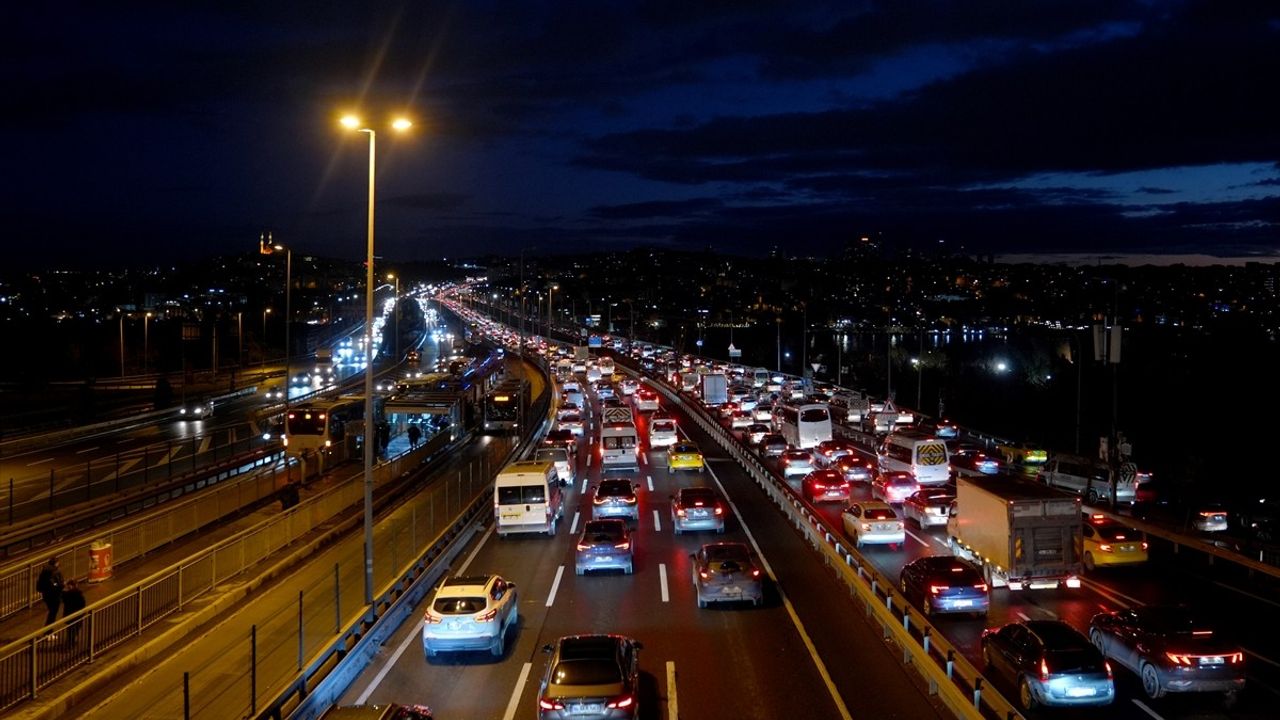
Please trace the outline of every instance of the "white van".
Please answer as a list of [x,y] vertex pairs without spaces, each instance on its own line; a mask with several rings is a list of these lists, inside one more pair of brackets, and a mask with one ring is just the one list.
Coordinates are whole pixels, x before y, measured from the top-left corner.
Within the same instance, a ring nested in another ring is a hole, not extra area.
[[950,478],[949,455],[944,441],[929,435],[911,431],[896,431],[889,434],[881,443],[877,450],[878,466],[882,472],[911,472],[919,485],[936,485],[945,484]]
[[550,447],[544,446],[538,448],[535,452],[534,460],[551,462],[555,464],[559,480],[562,485],[572,484],[575,480],[574,458],[566,447]]
[[[1047,485],[1060,488],[1081,496],[1089,506],[1110,503],[1110,472],[1107,465],[1092,459],[1067,455],[1055,455],[1043,467],[1038,474],[1038,480]],[[1117,482],[1116,493],[1116,503],[1134,503],[1136,498],[1137,477],[1126,480],[1122,479]]]
[[639,448],[638,435],[634,423],[605,423],[601,428],[600,444],[601,448],[601,461],[603,469],[626,469],[639,470]]
[[494,497],[495,527],[499,537],[512,533],[538,533],[555,534],[557,523],[563,516],[563,500],[558,473],[554,462],[541,460],[514,461],[503,468],[495,478]]

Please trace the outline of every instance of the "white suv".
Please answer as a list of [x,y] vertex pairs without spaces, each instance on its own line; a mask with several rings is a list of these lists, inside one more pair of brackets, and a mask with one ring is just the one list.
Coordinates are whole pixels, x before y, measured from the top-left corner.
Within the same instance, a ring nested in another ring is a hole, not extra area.
[[424,651],[427,658],[431,658],[442,652],[488,649],[494,657],[502,657],[505,651],[506,631],[518,621],[518,602],[515,584],[495,575],[473,576],[453,576],[446,579],[437,590],[425,614],[422,636]]

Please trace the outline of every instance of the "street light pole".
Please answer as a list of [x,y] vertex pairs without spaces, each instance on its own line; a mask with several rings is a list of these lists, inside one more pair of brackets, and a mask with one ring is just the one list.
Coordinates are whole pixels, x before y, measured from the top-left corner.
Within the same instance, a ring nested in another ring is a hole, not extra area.
[[[365,426],[364,431],[364,520],[365,600],[366,605],[373,603],[373,459],[377,444],[374,422],[373,383],[374,370],[373,362],[374,264],[374,246],[376,134],[373,128],[364,126],[358,118],[349,115],[342,118],[341,123],[347,128],[368,134],[368,185],[365,322],[366,327],[364,401]],[[392,126],[397,130],[407,130],[410,124],[408,120],[396,120]]]
[[271,311],[271,307],[265,308],[263,313],[262,350],[263,356],[262,363],[265,368],[268,352],[267,335],[267,317]]
[[122,378],[125,376],[125,360],[124,337],[124,325],[123,327],[124,313],[118,309],[119,323],[119,342],[120,374]]
[[143,370],[144,374],[148,371],[149,348],[149,321],[152,316],[152,312],[146,312],[144,315],[144,347]]

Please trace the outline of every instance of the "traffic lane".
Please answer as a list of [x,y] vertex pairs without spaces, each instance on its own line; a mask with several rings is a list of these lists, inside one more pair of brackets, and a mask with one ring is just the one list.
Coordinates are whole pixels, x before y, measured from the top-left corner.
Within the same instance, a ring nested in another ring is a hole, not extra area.
[[[675,411],[680,424],[707,455],[710,466],[709,475],[718,479],[741,513],[736,519],[749,527],[770,563],[777,581],[776,589],[788,597],[835,686],[854,717],[900,718],[950,717],[948,713],[930,703],[924,683],[901,664],[900,656],[881,641],[881,635],[862,619],[856,602],[850,600],[849,593],[770,501],[737,465],[717,451],[718,445],[695,426],[682,410]],[[777,671],[781,675],[795,671],[791,666],[780,666]]]

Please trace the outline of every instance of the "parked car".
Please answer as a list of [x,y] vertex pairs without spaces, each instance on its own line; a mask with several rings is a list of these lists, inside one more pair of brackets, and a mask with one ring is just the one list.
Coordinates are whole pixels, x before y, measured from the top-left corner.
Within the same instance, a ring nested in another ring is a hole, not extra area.
[[1089,639],[1105,656],[1138,675],[1144,692],[1149,698],[1157,699],[1168,693],[1195,692],[1220,692],[1225,694],[1228,704],[1233,704],[1246,682],[1243,647],[1218,635],[1212,622],[1184,606],[1141,606],[1133,608],[1095,615],[1090,622]]
[[566,636],[542,648],[550,657],[539,689],[538,702],[539,720],[580,720],[585,718],[607,720],[634,720],[639,714],[640,673],[638,661],[642,643],[621,635],[601,634]]
[[504,654],[506,632],[516,624],[518,616],[518,599],[515,585],[497,575],[465,575],[448,577],[437,589],[425,613],[422,634],[424,653],[428,659],[442,652],[474,650],[489,650],[493,656],[500,657]]
[[1108,705],[1114,700],[1115,691],[1111,668],[1099,650],[1082,634],[1066,623],[1056,620],[1032,620],[1012,623],[983,631],[981,639],[982,656],[988,674],[1003,678],[1016,686],[1019,702],[1024,710],[1032,710],[1039,706]]
[[633,573],[634,565],[634,552],[631,533],[626,522],[616,518],[586,521],[577,542],[575,564],[576,574],[583,575],[588,571],[612,569],[620,570],[629,575]]
[[945,613],[970,613],[985,617],[989,607],[989,587],[979,569],[963,560],[950,555],[921,557],[906,564],[900,574],[900,590],[906,598],[919,606],[925,615]]
[[763,573],[758,559],[745,543],[738,542],[704,544],[699,551],[690,555],[693,562],[692,572],[698,607],[705,608],[711,603],[748,601],[759,607],[763,602]]
[[678,490],[676,494],[671,496],[671,518],[674,534],[680,535],[683,531],[708,529],[722,534],[725,530],[725,516],[727,512],[726,504],[719,497],[715,491],[707,487],[686,487]]

